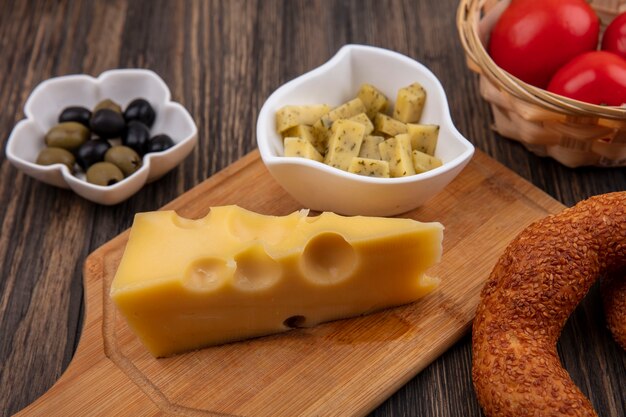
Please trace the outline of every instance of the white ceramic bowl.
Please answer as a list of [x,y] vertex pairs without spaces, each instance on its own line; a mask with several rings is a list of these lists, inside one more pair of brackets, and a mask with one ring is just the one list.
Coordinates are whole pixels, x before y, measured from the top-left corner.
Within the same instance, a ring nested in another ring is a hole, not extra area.
[[[401,54],[375,47],[356,45],[346,45],[325,64],[281,86],[266,100],[259,114],[257,125],[257,142],[264,163],[277,182],[305,207],[320,211],[330,211],[350,215],[366,215],[387,216],[406,212],[421,205],[444,188],[464,167],[472,157],[475,147],[460,134],[452,123],[445,93],[438,79],[423,65]],[[335,106],[354,98],[362,84],[369,83],[381,90],[391,101],[395,101],[397,90],[417,81],[427,90],[427,99],[420,123],[440,125],[439,139],[435,155],[443,161],[443,166],[421,174],[400,178],[372,178],[349,173],[312,160],[293,157],[284,157],[282,140],[275,127],[275,115],[277,110],[286,105],[313,104],[326,104]]]
[[[62,188],[69,188],[81,196],[94,202],[107,205],[117,204],[133,195],[145,184],[159,178],[177,165],[190,153],[197,142],[197,128],[192,118],[183,106],[171,101],[170,91],[164,81],[152,71],[140,69],[122,69],[103,72],[97,79],[87,75],[75,75],[63,76],[47,80],[38,85],[27,99],[24,110],[26,118],[20,121],[11,132],[6,148],[6,155],[13,165],[28,175],[41,181]],[[38,153],[45,147],[44,138],[47,131],[57,123],[58,116],[66,106],[82,106],[92,109],[99,101],[109,98],[125,108],[134,98],[145,98],[155,108],[156,118],[151,130],[151,135],[166,133],[176,142],[174,147],[162,152],[146,154],[143,158],[143,165],[139,170],[122,181],[110,186],[101,186],[90,184],[84,180],[84,173],[79,172],[72,174],[66,166],[59,164],[44,166],[35,163]]]

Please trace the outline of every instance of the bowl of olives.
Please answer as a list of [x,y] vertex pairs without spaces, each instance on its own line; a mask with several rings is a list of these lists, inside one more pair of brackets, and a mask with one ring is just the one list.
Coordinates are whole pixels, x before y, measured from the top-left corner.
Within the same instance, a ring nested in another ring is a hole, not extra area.
[[7,142],[6,153],[12,164],[30,176],[51,185],[72,190],[88,200],[105,205],[117,204],[135,194],[142,186],[159,178],[179,164],[193,149],[197,142],[197,127],[187,110],[178,103],[172,102],[170,92],[164,81],[152,71],[140,69],[108,70],[96,78],[85,75],[62,76],[44,81],[35,88],[27,100],[24,111],[26,117],[15,126]]

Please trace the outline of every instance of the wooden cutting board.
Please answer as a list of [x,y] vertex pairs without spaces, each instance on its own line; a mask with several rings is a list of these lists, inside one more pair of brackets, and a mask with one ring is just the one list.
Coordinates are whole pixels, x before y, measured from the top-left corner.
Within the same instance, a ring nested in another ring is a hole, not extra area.
[[[498,257],[510,240],[531,222],[563,208],[561,204],[482,153],[478,152],[470,164],[445,190],[424,206],[403,216],[423,221],[441,221],[445,227],[443,260],[430,273],[442,278],[442,284],[434,293],[415,303],[358,318],[331,322],[309,329],[300,329],[277,335],[210,348],[165,359],[154,359],[140,343],[117,312],[108,296],[109,288],[128,238],[128,230],[101,247],[87,258],[84,269],[86,312],[83,331],[75,356],[60,379],[44,396],[17,415],[65,416],[127,415],[136,416],[174,415],[191,416],[346,416],[367,414],[445,351],[469,329],[481,289]],[[164,207],[191,219],[204,216],[211,206],[234,204],[265,214],[285,215],[301,208],[272,178],[255,151],[202,183]]]

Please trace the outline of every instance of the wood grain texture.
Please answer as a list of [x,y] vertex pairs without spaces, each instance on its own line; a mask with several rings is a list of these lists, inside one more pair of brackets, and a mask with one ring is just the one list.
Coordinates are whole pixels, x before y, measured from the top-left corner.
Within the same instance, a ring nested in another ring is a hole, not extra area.
[[[326,61],[345,43],[364,43],[396,50],[427,64],[440,79],[447,92],[453,119],[462,133],[479,148],[568,206],[591,195],[626,189],[626,169],[568,169],[551,160],[534,156],[519,145],[493,134],[488,106],[479,97],[476,78],[466,67],[454,23],[456,0],[393,0],[244,0],[204,1],[124,0],[92,1],[0,0],[0,226],[0,415],[10,415],[27,406],[53,385],[71,360],[82,328],[82,264],[89,253],[130,226],[133,213],[160,207],[255,148],[255,120],[264,99],[281,84]],[[12,126],[23,117],[22,108],[29,93],[38,83],[53,76],[84,72],[94,75],[114,67],[143,67],[155,70],[169,84],[173,98],[188,109],[199,127],[199,145],[183,164],[124,203],[106,208],[84,201],[71,192],[46,186],[19,173],[5,158],[4,146]],[[626,385],[626,354],[612,341],[606,329],[595,287],[567,324],[558,347],[561,357],[573,378],[603,417],[626,415],[626,401],[619,387]],[[373,416],[477,416],[481,413],[473,395],[470,375],[471,353],[467,336],[373,412]]]
[[[18,415],[66,416],[79,407],[83,415],[110,415],[127,414],[153,416],[161,413],[188,416],[364,416],[446,350],[466,332],[472,320],[480,292],[493,265],[508,242],[531,222],[563,209],[562,205],[479,151],[460,176],[424,206],[402,215],[421,221],[439,220],[446,226],[442,261],[428,271],[442,282],[435,292],[415,303],[348,320],[342,320],[272,336],[209,348],[164,359],[154,359],[135,336],[108,296],[112,281],[126,246],[128,233],[124,232],[89,255],[85,263],[84,276],[86,305],[85,324],[75,356],[61,379],[46,394]],[[213,206],[236,204],[259,213],[284,215],[299,210],[299,205],[271,177],[256,152],[252,152],[165,206],[186,218],[203,218]],[[467,204],[476,206],[471,212],[463,213]]]

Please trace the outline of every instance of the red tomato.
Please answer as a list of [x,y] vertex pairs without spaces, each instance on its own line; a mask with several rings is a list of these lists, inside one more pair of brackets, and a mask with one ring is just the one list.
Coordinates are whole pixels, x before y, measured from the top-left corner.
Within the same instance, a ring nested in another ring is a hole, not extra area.
[[603,36],[601,49],[618,54],[623,58],[626,58],[626,12],[616,17],[609,25],[605,31]]
[[498,66],[524,81],[541,88],[545,88],[555,72],[574,57],[584,52],[596,49],[598,43],[599,27],[599,20],[596,14],[584,0],[512,0],[492,30],[488,47],[490,55]]
[[618,106],[626,102],[626,60],[615,54],[604,51],[595,51],[585,53],[575,58],[560,69],[554,76],[547,89],[554,93],[592,104]]

